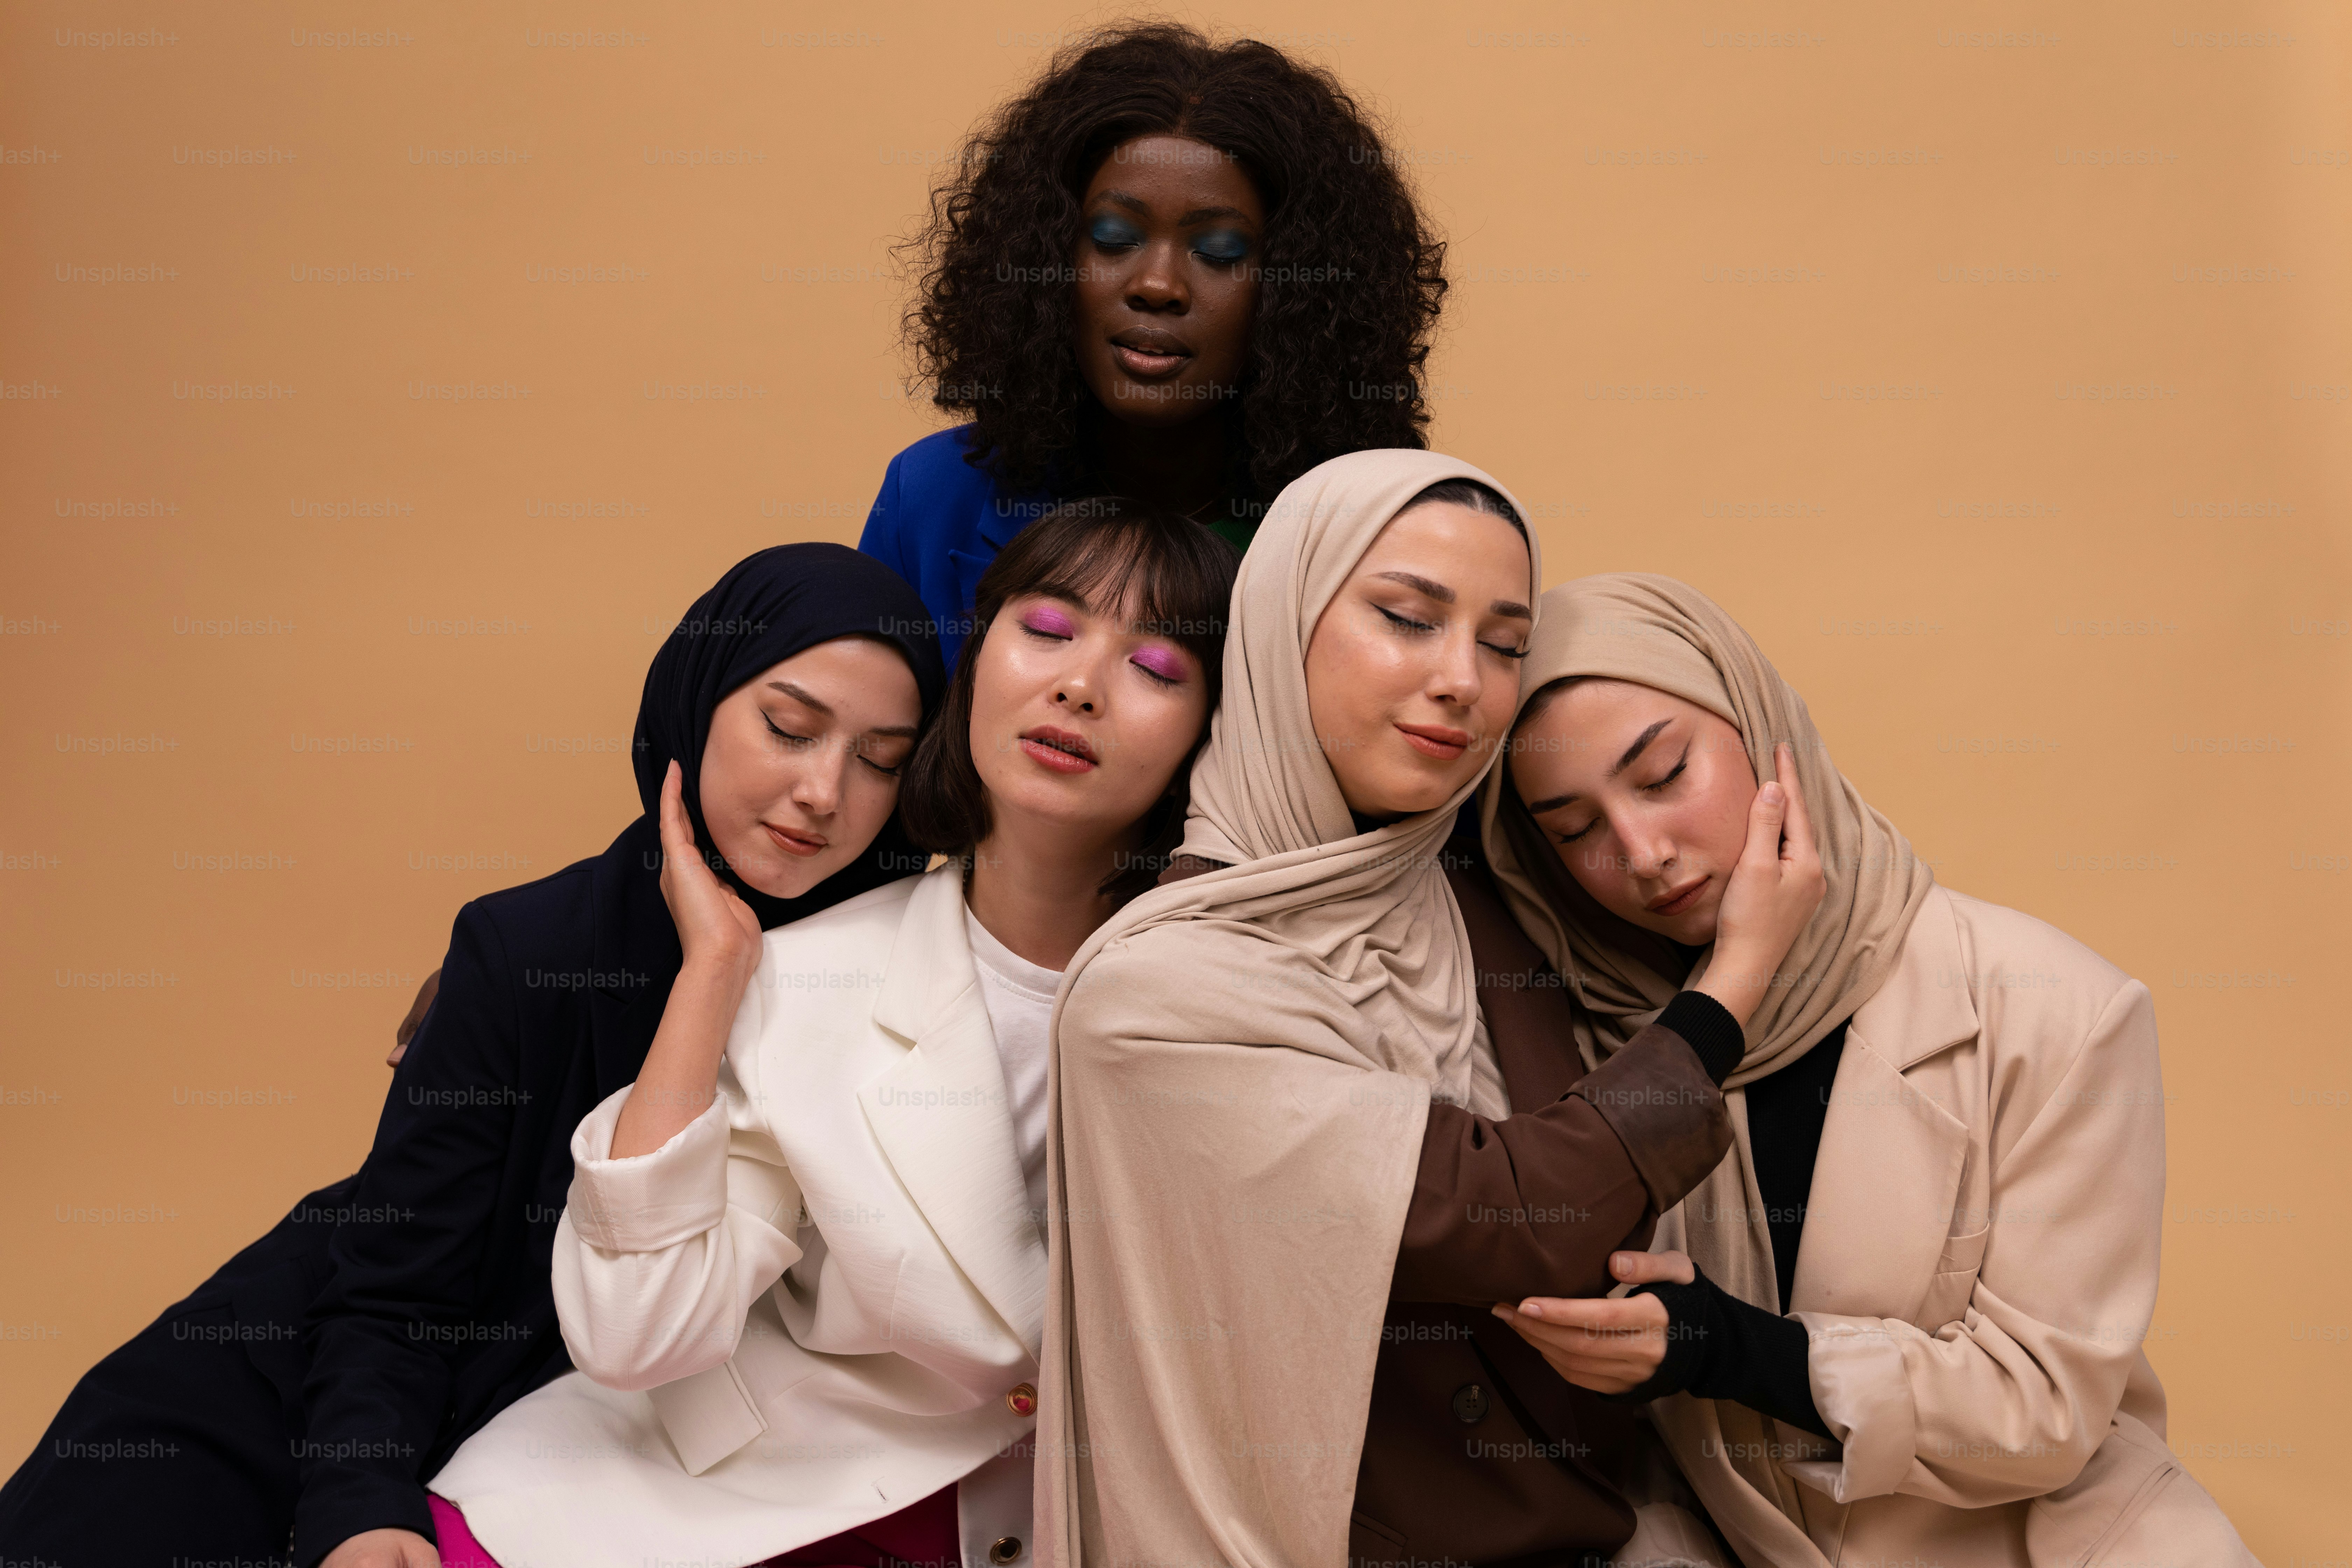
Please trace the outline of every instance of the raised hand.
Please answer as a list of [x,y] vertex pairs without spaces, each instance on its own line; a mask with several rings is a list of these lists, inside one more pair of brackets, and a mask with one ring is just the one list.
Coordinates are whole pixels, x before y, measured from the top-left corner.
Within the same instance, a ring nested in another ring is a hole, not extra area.
[[659,803],[659,830],[665,856],[659,885],[680,937],[686,967],[709,970],[715,977],[730,977],[738,994],[756,968],[761,952],[761,932],[757,918],[740,898],[711,871],[698,847],[682,797],[682,769],[673,759],[666,775]]
[[681,769],[674,760],[664,781],[658,820],[665,855],[660,887],[680,937],[684,958],[644,1064],[615,1123],[609,1154],[623,1159],[656,1152],[705,1111],[716,1096],[718,1070],[733,1020],[762,956],[762,934],[756,916],[740,897],[719,881],[702,858],[683,805]]
[[1746,843],[1721,900],[1714,946],[1705,973],[1693,988],[1707,993],[1744,1026],[1770,989],[1783,959],[1822,900],[1826,884],[1798,775],[1793,748],[1784,742],[1774,748],[1776,779],[1764,783],[1751,805]]

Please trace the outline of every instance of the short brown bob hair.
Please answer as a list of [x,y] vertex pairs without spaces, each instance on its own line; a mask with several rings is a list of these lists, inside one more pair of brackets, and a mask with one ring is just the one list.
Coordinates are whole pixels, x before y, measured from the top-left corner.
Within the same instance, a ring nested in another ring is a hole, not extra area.
[[[1034,594],[1068,598],[1100,609],[1118,605],[1132,595],[1139,623],[1164,635],[1193,655],[1203,673],[1212,717],[1221,698],[1223,653],[1238,552],[1207,527],[1176,513],[1121,498],[1099,497],[1057,504],[1017,535],[983,572],[977,587],[972,620],[940,711],[912,756],[900,794],[899,816],[915,845],[938,854],[965,856],[992,831],[991,807],[971,752],[971,727],[977,659],[993,622],[1007,601]],[[1099,890],[1123,901],[1150,888],[1182,837],[1192,766],[1209,731],[1207,720],[1177,771],[1167,794],[1145,820],[1142,849],[1118,866]]]

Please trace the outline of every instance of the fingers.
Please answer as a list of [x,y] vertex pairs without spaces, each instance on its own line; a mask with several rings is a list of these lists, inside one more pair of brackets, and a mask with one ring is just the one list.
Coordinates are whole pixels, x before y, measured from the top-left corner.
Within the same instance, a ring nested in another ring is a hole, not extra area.
[[1618,1252],[1611,1257],[1611,1271],[1613,1278],[1630,1286],[1657,1282],[1692,1283],[1696,1278],[1693,1265],[1685,1254],[1675,1249],[1654,1253]]
[[1580,1329],[1567,1329],[1527,1317],[1507,1306],[1496,1306],[1495,1311],[1562,1377],[1575,1385],[1607,1394],[1621,1393],[1647,1382],[1664,1361],[1664,1340],[1657,1329],[1597,1333]]
[[1786,799],[1785,835],[1787,839],[1783,858],[1811,862],[1818,858],[1812,826],[1799,777],[1793,747],[1784,741],[1775,747],[1775,768]]
[[1787,790],[1779,781],[1769,781],[1760,787],[1751,804],[1749,823],[1741,858],[1759,866],[1769,866],[1780,859],[1782,831],[1787,810]]
[[668,764],[661,792],[658,815],[658,825],[666,859],[691,858],[693,854],[693,837],[691,825],[683,806],[682,768],[674,758]]
[[1531,1298],[1520,1302],[1517,1310],[1520,1314],[1555,1327],[1597,1334],[1622,1334],[1653,1331],[1664,1327],[1669,1318],[1663,1304],[1651,1296],[1621,1299],[1590,1298],[1567,1299]]

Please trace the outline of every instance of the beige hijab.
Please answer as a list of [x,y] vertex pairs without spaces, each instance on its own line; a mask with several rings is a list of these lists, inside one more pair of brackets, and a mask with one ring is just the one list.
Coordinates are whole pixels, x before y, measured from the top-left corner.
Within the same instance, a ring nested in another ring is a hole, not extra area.
[[1302,660],[1319,615],[1386,523],[1420,489],[1452,478],[1502,488],[1473,466],[1429,452],[1383,449],[1327,461],[1285,489],[1255,538],[1234,586],[1221,708],[1193,773],[1185,851],[1226,866],[1139,897],[1091,938],[1070,964],[1055,1013],[1048,1143],[1054,1226],[1038,1445],[1038,1535],[1048,1560],[1073,1568],[1143,1561],[1273,1568],[1338,1568],[1346,1559],[1349,1521],[1388,1289],[1431,1098],[1468,1099],[1478,1015],[1469,942],[1437,856],[1473,780],[1441,808],[1360,834],[1313,733]]
[[[1722,1288],[1769,1310],[1781,1311],[1762,1201],[1753,1175],[1742,1087],[1795,1061],[1878,991],[1933,880],[1901,833],[1836,770],[1803,702],[1738,625],[1705,595],[1670,577],[1610,574],[1570,581],[1545,594],[1522,680],[1522,708],[1549,684],[1571,677],[1605,677],[1639,683],[1689,700],[1736,726],[1759,780],[1773,777],[1775,744],[1790,742],[1826,876],[1825,898],[1782,964],[1790,984],[1776,986],[1748,1022],[1744,1058],[1727,1081],[1728,1108],[1738,1134],[1734,1152],[1659,1225],[1654,1248],[1682,1248]],[[1484,847],[1515,917],[1573,987],[1579,1044],[1590,1066],[1626,1043],[1697,973],[1681,947],[1612,916],[1576,886],[1499,767],[1491,774],[1480,805]],[[1796,1519],[1792,1482],[1763,1456],[1775,1452],[1769,1422],[1738,1405],[1674,1398],[1655,1407],[1662,1424],[1696,1424],[1704,1429],[1675,1434],[1695,1445],[1719,1441],[1746,1478]]]
[[[1835,769],[1801,700],[1742,628],[1705,595],[1675,579],[1620,573],[1573,580],[1548,592],[1522,675],[1523,704],[1553,682],[1573,677],[1604,677],[1646,685],[1709,710],[1738,729],[1759,781],[1774,777],[1774,746],[1791,744],[1828,882],[1823,903],[1787,955],[1785,975],[1747,1025],[1748,1050],[1727,1083],[1735,1089],[1793,1062],[1876,992],[1933,879],[1900,832]],[[1631,1039],[1687,983],[1692,968],[1677,945],[1612,916],[1573,883],[1499,769],[1490,776],[1481,805],[1482,831],[1491,864],[1520,923],[1570,983],[1580,1005],[1579,1041],[1590,1067]]]

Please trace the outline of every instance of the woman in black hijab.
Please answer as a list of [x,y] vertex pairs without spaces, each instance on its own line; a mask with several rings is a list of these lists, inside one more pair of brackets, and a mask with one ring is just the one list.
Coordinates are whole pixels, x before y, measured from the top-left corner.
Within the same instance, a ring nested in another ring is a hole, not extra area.
[[440,988],[396,1071],[373,1148],[358,1174],[320,1191],[79,1382],[33,1456],[0,1492],[0,1559],[164,1565],[174,1559],[318,1563],[425,1563],[433,1531],[424,1482],[467,1436],[509,1404],[569,1368],[550,1289],[550,1245],[572,1175],[569,1136],[587,1110],[637,1075],[681,966],[681,944],[661,890],[657,802],[674,760],[699,849],[766,930],[924,868],[897,826],[895,770],[938,705],[944,681],[935,638],[916,593],[879,563],[835,544],[776,546],[742,561],[696,603],[651,661],[635,730],[633,763],[645,812],[601,855],[459,910]]

